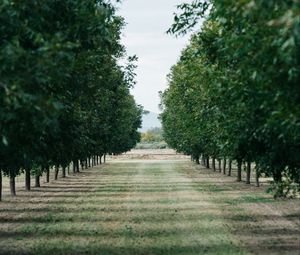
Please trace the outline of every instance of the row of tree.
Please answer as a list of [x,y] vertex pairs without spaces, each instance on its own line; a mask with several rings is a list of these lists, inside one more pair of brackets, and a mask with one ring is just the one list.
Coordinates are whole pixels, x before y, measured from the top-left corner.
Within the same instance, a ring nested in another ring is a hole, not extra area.
[[25,188],[30,191],[30,176],[35,175],[38,179],[45,171],[49,177],[49,171],[53,166],[58,171],[60,166],[63,170],[62,177],[70,163],[79,170],[78,162],[87,165],[87,161],[92,157],[124,152],[135,146],[140,137],[137,130],[141,125],[142,106],[137,106],[129,90],[134,84],[135,57],[129,57],[125,66],[118,64],[126,55],[124,47],[120,43],[121,30],[124,24],[123,19],[116,14],[116,7],[107,0],[37,0],[19,1],[8,0],[0,2],[0,151],[0,179],[4,175],[10,177],[11,193],[15,195],[15,177],[25,172]]
[[300,1],[256,0],[238,0],[234,1],[212,0],[198,0],[178,6],[181,12],[175,16],[175,22],[168,32],[175,34],[184,34],[201,22],[201,29],[193,35],[188,46],[184,49],[178,62],[172,69],[169,78],[169,88],[161,94],[162,119],[165,138],[169,145],[178,150],[191,155],[198,162],[201,154],[209,167],[209,157],[215,166],[215,159],[222,159],[231,166],[232,161],[237,162],[238,172],[238,181],[241,181],[242,163],[246,163],[247,183],[250,183],[251,162],[255,166],[257,178],[262,175],[273,177],[276,196],[283,196],[292,186],[299,190],[300,178],[300,26]]

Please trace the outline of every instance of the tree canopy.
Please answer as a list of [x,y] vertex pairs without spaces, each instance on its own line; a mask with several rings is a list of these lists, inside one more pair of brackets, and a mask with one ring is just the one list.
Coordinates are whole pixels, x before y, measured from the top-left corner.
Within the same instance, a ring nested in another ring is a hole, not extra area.
[[169,76],[169,88],[161,94],[161,99],[163,112],[161,115],[166,141],[177,150],[198,157],[202,155],[213,158],[235,160],[239,163],[244,162],[255,163],[257,174],[272,176],[278,188],[277,195],[284,195],[284,187],[296,184],[299,190],[300,176],[300,72],[300,26],[299,1],[260,0],[230,1],[213,0],[211,1],[197,0],[190,4],[179,5],[181,12],[175,16],[175,22],[168,32],[178,35],[183,34],[193,28],[198,28],[191,38],[190,43],[182,52],[180,60],[173,67]]
[[131,149],[140,139],[137,129],[141,126],[142,107],[136,104],[129,90],[135,85],[134,72],[136,57],[129,57],[127,65],[121,66],[119,59],[126,57],[125,47],[120,43],[121,31],[124,25],[123,17],[117,16],[115,6],[108,0],[68,0],[64,1],[42,0],[15,1],[7,0],[0,3],[0,109],[0,169],[12,179],[24,171],[26,172],[26,188],[30,190],[30,174],[39,175],[51,166],[61,167],[65,168],[71,161],[75,164],[95,155],[100,156],[110,153],[120,153]]

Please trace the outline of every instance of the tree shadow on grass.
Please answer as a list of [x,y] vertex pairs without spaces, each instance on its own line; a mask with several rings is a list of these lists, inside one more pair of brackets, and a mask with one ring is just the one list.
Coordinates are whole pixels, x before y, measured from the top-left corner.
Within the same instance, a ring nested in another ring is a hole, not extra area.
[[42,255],[46,254],[65,255],[93,254],[110,255],[194,255],[203,254],[212,255],[221,254],[225,255],[240,254],[246,254],[240,248],[236,247],[232,244],[219,244],[208,246],[210,245],[194,245],[186,246],[172,245],[168,245],[165,247],[147,247],[109,246],[100,245],[96,243],[88,243],[85,245],[78,244],[70,242],[62,242],[61,244],[57,243],[49,244],[38,244],[33,246],[31,250],[24,251],[24,253],[20,253],[19,251],[14,251],[6,250],[0,247],[0,254],[8,254],[15,255],[24,254],[33,255],[38,254]]

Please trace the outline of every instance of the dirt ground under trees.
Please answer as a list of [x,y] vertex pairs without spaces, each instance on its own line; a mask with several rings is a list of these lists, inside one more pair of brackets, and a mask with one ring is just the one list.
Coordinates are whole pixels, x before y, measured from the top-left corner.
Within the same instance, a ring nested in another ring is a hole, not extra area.
[[17,197],[11,198],[8,194],[7,182],[6,181],[3,200],[0,204],[0,254],[164,254],[181,255],[200,254],[300,254],[300,200],[273,200],[272,196],[265,193],[266,183],[259,188],[253,186],[235,182],[235,178],[197,166],[190,162],[188,157],[165,151],[141,152],[134,151],[118,157],[108,157],[107,164],[85,170],[78,174],[54,181],[49,184],[43,183],[41,188],[35,188],[29,192],[24,192],[20,176],[17,191]]

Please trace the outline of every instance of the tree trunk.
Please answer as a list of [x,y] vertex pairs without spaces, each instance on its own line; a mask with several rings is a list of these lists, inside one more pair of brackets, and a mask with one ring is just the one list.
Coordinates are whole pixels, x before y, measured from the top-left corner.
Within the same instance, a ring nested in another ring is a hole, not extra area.
[[72,164],[73,166],[73,174],[77,173],[76,172],[76,161],[74,159]]
[[104,155],[101,154],[99,159],[100,163],[101,166],[102,163],[102,156]]
[[14,176],[12,177],[11,175],[10,180],[10,192],[11,196],[16,196],[16,190],[15,181],[15,177]]
[[227,161],[225,157],[224,159],[223,164],[223,173],[225,176],[226,172],[226,165]]
[[2,201],[2,171],[0,168],[0,201]]
[[216,163],[215,165],[216,162],[215,157],[213,157],[212,162],[213,171],[216,171]]
[[35,178],[35,187],[39,188],[40,186],[40,175],[36,175]]
[[229,160],[228,167],[228,176],[231,176],[232,168],[232,160]]
[[210,159],[208,155],[206,158],[206,166],[209,170],[210,167],[210,162],[209,161]]
[[66,178],[66,168],[64,165],[62,168],[62,178]]
[[70,175],[70,164],[68,164],[67,170],[67,174]]
[[30,169],[26,168],[28,169],[25,169],[25,189],[26,191],[30,191],[31,187],[31,182]]
[[236,162],[238,163],[237,176],[237,181],[240,182],[241,182],[242,178],[241,179],[242,167],[242,162],[243,161],[239,160]]
[[50,169],[48,165],[46,168],[46,183],[49,183],[50,179]]
[[91,158],[89,156],[88,161],[88,167],[91,167]]
[[257,168],[256,169],[256,187],[260,187],[259,176],[259,172]]
[[247,163],[247,167],[246,170],[247,168],[246,175],[246,184],[250,184],[251,174],[251,163],[249,160]]
[[278,170],[273,173],[273,178],[276,183],[281,183],[282,181],[282,175],[281,171],[278,171]]
[[200,162],[200,157],[198,156],[195,157],[196,164],[198,164],[199,166]]
[[54,179],[57,180],[58,179],[59,167],[60,166],[55,166],[55,174]]
[[221,166],[221,160],[218,160],[218,167],[220,173],[222,171]]
[[84,162],[85,168],[86,169],[88,169],[87,159],[86,158]]
[[79,173],[80,172],[79,167],[79,160],[76,160],[76,172]]
[[206,166],[205,158],[203,154],[201,158],[201,162],[202,166]]

